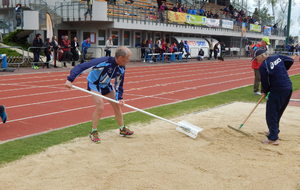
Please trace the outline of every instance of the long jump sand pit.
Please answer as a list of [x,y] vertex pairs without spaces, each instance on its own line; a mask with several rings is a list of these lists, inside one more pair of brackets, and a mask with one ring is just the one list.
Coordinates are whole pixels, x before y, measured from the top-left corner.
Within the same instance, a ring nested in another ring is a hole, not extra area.
[[238,102],[201,112],[182,116],[173,120],[179,121],[184,119],[205,129],[196,140],[191,139],[175,130],[176,127],[162,121],[155,121],[150,124],[136,125],[130,127],[135,130],[136,135],[131,138],[118,137],[117,130],[105,132],[102,136],[103,140],[102,144],[93,144],[87,137],[76,139],[69,143],[52,147],[39,154],[28,156],[22,159],[6,165],[0,168],[0,189],[7,190],[78,190],[178,190],[222,189],[235,190],[245,189],[254,190],[274,189],[279,190],[300,190],[300,107],[289,106],[283,116],[281,121],[280,146],[264,145],[259,142],[265,138],[260,132],[266,131],[265,114],[265,104],[260,105],[243,129],[254,136],[247,137],[228,128],[227,125],[238,126],[252,109],[255,104]]

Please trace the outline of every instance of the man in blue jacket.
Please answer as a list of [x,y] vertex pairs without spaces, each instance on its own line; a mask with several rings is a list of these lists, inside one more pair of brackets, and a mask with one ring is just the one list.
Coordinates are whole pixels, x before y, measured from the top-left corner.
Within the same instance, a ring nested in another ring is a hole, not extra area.
[[82,43],[82,63],[86,61],[86,56],[88,48],[92,47],[91,46],[90,39],[90,37],[87,37],[86,40],[85,39]]
[[[100,94],[101,94],[110,98],[118,100],[120,104],[110,102],[113,108],[117,122],[120,128],[120,135],[125,136],[129,136],[135,133],[124,126],[123,116],[122,111],[120,106],[124,104],[123,100],[123,87],[125,70],[125,66],[129,63],[130,57],[132,53],[128,48],[124,47],[117,48],[115,53],[115,57],[107,57],[97,58],[92,60],[88,62],[83,63],[76,66],[71,70],[69,75],[65,84],[67,88],[72,88],[72,83],[78,75],[79,75],[84,71],[90,68],[92,68],[87,78],[87,89]],[[93,96],[93,99],[96,105],[96,108],[92,116],[92,130],[90,134],[91,140],[95,142],[101,142],[97,130],[98,123],[104,110],[104,102],[102,98],[97,96]],[[111,79],[115,79],[114,88],[111,84]]]
[[293,58],[281,55],[277,55],[269,56],[266,54],[266,50],[262,49],[257,49],[254,53],[254,57],[260,65],[259,70],[261,76],[261,80],[263,89],[263,95],[269,94],[267,103],[266,108],[266,119],[269,130],[267,134],[267,139],[262,142],[265,144],[269,144],[278,145],[279,143],[278,139],[279,139],[278,135],[280,131],[279,126],[280,119],[288,104],[292,94],[292,83],[290,79],[287,71],[292,65],[294,61],[295,56]]

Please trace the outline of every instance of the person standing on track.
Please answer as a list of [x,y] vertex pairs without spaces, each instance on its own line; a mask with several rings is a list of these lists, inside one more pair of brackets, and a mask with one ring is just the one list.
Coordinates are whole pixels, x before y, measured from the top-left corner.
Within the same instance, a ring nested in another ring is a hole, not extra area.
[[260,72],[263,91],[262,91],[264,96],[268,93],[268,98],[266,108],[266,119],[269,131],[267,134],[267,139],[262,142],[265,144],[269,144],[278,145],[279,143],[278,139],[279,139],[278,135],[280,131],[279,126],[280,119],[288,104],[292,94],[292,83],[290,79],[287,71],[292,65],[296,56],[292,57],[293,58],[281,55],[277,55],[269,56],[266,54],[266,50],[262,49],[257,49],[254,53],[254,58],[260,64],[259,72]]
[[[254,72],[254,82],[253,91],[255,95],[261,95],[262,90],[262,88],[260,92],[259,90],[260,82],[261,82],[260,75],[259,71],[260,63],[258,63],[256,59],[253,59],[252,62],[252,68]],[[259,48],[259,49],[263,49],[267,50],[267,45],[270,45],[270,41],[268,37],[263,37],[261,41],[261,42],[258,43],[253,45],[251,48],[252,56],[254,52]]]
[[[119,104],[113,102],[109,102],[113,108],[117,122],[119,126],[120,130],[120,135],[124,136],[128,136],[133,135],[134,132],[129,129],[124,125],[123,116],[122,111],[120,106],[124,104],[123,99],[123,87],[125,70],[125,66],[129,63],[132,52],[127,48],[123,46],[117,48],[115,53],[115,57],[103,57],[94,59],[88,62],[83,63],[76,66],[71,70],[66,82],[65,86],[72,89],[72,83],[78,75],[79,75],[85,70],[92,68],[87,78],[88,85],[87,89],[103,95],[110,98],[118,100]],[[93,142],[100,142],[101,140],[99,137],[97,130],[98,123],[104,110],[104,103],[103,99],[97,96],[92,96],[93,99],[96,105],[96,108],[92,116],[92,130],[90,134],[90,137]],[[114,88],[111,84],[111,79],[115,79],[115,83]]]
[[2,120],[3,123],[6,123],[7,119],[7,114],[5,110],[5,106],[4,105],[0,105],[0,116]]

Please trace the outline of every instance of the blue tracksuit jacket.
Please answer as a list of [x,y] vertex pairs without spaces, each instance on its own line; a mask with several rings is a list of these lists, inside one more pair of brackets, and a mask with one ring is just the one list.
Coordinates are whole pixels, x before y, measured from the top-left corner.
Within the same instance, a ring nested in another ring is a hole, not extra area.
[[114,57],[103,57],[101,58],[97,58],[92,60],[88,62],[83,63],[76,66],[70,71],[70,75],[66,78],[71,82],[73,82],[78,75],[79,75],[85,70],[92,68],[87,78],[88,83],[90,83],[96,85],[100,88],[104,89],[108,87],[110,88],[111,86],[110,82],[114,77],[115,81],[115,85],[114,85],[116,93],[116,100],[120,100],[123,99],[123,86],[124,80],[125,68],[126,67],[117,65],[117,64]]
[[263,88],[264,92],[266,93],[274,91],[288,90],[292,90],[292,83],[288,75],[287,71],[292,65],[294,61],[292,58],[286,56],[280,55],[272,55],[274,56],[269,56],[261,65],[259,69],[261,77],[261,81]]

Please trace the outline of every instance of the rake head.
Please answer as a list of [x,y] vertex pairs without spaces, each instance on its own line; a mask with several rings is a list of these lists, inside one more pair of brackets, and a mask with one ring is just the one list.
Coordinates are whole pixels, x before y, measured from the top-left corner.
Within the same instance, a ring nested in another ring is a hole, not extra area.
[[241,126],[238,128],[238,129],[233,127],[229,125],[226,126],[233,130],[242,134],[246,136],[251,136],[251,135],[245,132],[240,130]]
[[197,137],[198,133],[202,131],[203,129],[188,122],[183,120],[183,121],[178,122],[178,127],[175,129],[178,131],[185,134],[190,137],[195,139]]

